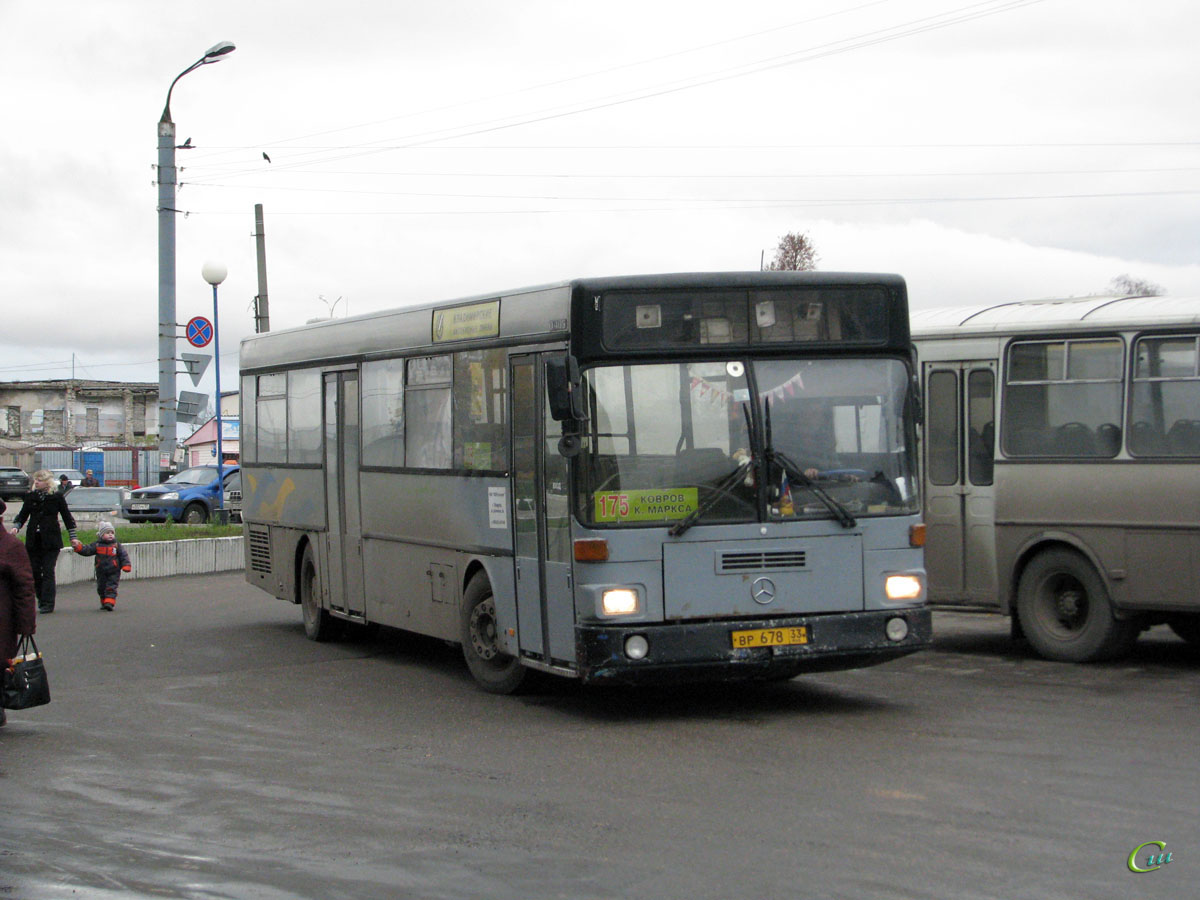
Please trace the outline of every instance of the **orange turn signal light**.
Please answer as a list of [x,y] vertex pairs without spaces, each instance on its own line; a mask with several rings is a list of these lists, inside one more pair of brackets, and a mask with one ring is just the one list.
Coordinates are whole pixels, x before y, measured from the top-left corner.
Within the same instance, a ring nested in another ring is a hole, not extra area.
[[609,559],[609,547],[606,539],[598,538],[587,538],[574,540],[574,560],[581,562],[603,562]]
[[926,525],[922,523],[910,525],[909,536],[910,546],[915,547],[924,547],[926,540]]

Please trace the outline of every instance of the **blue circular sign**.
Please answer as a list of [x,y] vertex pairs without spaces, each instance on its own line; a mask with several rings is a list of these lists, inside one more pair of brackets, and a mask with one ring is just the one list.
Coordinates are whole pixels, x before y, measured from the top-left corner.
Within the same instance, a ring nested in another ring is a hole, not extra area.
[[205,347],[212,341],[214,333],[212,323],[206,318],[199,315],[190,319],[186,326],[186,339],[193,346],[199,348]]

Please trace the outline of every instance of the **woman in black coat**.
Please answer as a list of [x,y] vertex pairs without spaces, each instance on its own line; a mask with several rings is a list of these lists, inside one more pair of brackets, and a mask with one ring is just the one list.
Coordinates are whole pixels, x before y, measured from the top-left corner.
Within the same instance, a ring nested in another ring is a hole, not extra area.
[[[0,527],[0,660],[4,666],[15,653],[21,636],[36,633],[33,580],[29,561],[26,551],[19,541]],[[0,707],[0,726],[5,725],[6,717],[4,709]],[[0,499],[0,516],[5,510],[5,504]]]
[[59,518],[68,530],[71,539],[76,538],[76,523],[66,503],[66,495],[55,491],[52,473],[44,469],[33,474],[33,488],[26,496],[21,509],[15,518],[12,534],[16,535],[28,520],[29,524],[25,544],[32,568],[39,613],[47,614],[54,611],[56,592],[55,568],[58,554],[63,547]]

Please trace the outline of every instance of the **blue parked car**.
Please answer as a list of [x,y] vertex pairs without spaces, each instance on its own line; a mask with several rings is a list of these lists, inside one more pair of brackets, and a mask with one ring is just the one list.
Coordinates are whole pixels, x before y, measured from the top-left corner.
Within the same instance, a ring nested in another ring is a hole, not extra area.
[[[122,516],[132,522],[162,522],[171,521],[189,524],[203,524],[212,517],[218,506],[217,466],[195,466],[182,471],[163,483],[134,490],[122,503]],[[240,480],[240,466],[223,466],[224,482],[228,491],[230,482],[236,475]]]

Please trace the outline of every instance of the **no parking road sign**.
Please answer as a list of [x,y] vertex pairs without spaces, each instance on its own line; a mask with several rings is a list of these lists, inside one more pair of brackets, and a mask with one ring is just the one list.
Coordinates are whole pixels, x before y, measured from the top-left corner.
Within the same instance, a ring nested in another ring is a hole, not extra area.
[[186,339],[193,346],[199,348],[207,346],[213,339],[214,331],[211,321],[201,316],[195,316],[188,321],[186,327]]

